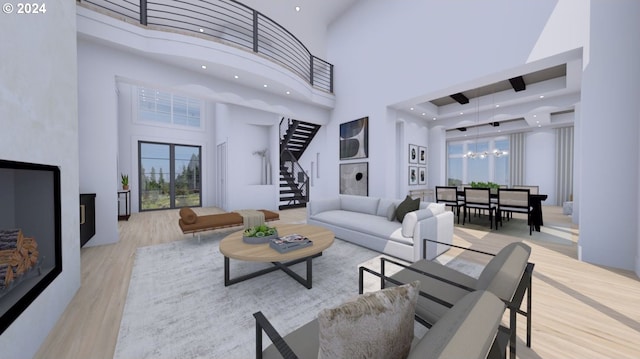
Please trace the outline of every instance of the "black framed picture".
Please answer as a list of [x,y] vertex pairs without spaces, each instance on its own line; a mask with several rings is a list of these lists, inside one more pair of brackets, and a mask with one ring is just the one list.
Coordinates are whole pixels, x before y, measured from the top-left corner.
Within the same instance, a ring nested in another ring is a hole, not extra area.
[[408,155],[409,163],[413,163],[417,164],[418,162],[418,147],[417,145],[409,144],[409,151]]
[[426,151],[427,151],[426,147],[420,146],[419,145],[418,154],[418,163],[423,165],[426,164]]
[[347,123],[340,124],[340,159],[343,160],[353,159],[368,158],[368,117],[364,117]]
[[418,172],[418,184],[426,184],[426,167],[419,167]]
[[368,196],[368,162],[361,162],[357,163],[348,163],[340,164],[340,194]]
[[418,183],[418,167],[416,166],[409,166],[408,181],[409,185],[417,185]]

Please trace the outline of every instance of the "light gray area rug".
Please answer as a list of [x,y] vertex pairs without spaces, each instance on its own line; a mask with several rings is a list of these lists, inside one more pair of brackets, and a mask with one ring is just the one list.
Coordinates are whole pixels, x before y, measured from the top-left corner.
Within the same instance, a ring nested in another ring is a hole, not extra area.
[[[114,356],[118,359],[143,358],[255,358],[255,321],[252,314],[261,310],[280,333],[285,334],[312,320],[320,309],[335,306],[358,294],[358,266],[363,265],[376,270],[380,268],[380,253],[339,240],[326,250],[322,256],[313,260],[313,289],[307,289],[281,271],[277,271],[227,287],[224,286],[223,269],[224,262],[218,248],[219,241],[226,233],[203,236],[199,243],[196,238],[137,249],[135,260]],[[231,260],[231,277],[271,265]],[[365,282],[365,291],[379,289],[379,279],[369,274]],[[470,273],[479,272],[478,267],[455,264]],[[304,275],[306,265],[302,263],[292,267],[297,273]],[[269,344],[268,338],[264,336],[264,346]],[[455,263],[455,258],[443,259]]]

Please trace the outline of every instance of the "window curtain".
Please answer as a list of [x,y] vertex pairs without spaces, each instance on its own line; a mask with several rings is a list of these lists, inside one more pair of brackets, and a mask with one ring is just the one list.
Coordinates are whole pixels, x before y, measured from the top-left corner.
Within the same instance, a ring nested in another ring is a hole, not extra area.
[[525,165],[525,138],[524,133],[515,133],[510,135],[510,147],[509,156],[510,160],[509,164],[510,180],[511,186],[516,185],[524,185],[525,175],[524,171]]
[[556,129],[556,187],[557,201],[556,205],[562,206],[564,202],[572,199],[573,191],[573,181],[574,127],[565,127]]

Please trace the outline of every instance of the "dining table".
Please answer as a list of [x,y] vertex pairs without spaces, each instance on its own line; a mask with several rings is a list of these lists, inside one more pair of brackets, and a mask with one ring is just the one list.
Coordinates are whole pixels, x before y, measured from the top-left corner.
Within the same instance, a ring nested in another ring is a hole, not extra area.
[[[535,231],[540,232],[540,227],[543,226],[542,201],[545,201],[549,196],[545,194],[529,194],[530,205],[532,208],[531,219],[533,223]],[[457,190],[457,195],[460,197],[464,197],[464,190]],[[490,193],[490,198],[494,198],[497,199],[498,195],[497,193]]]

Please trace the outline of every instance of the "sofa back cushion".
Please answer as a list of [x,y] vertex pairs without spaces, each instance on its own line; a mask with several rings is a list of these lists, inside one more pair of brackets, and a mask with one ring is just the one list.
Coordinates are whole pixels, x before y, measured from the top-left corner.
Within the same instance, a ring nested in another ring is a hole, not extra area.
[[527,264],[531,249],[528,245],[520,242],[515,242],[506,246],[495,255],[485,267],[478,278],[477,287],[478,290],[487,290],[504,300],[510,301],[512,298],[523,274]]
[[379,198],[374,197],[370,197],[351,195],[341,195],[340,198],[341,209],[347,211],[357,212],[362,213],[376,215],[378,207]]
[[310,216],[312,216],[319,213],[332,210],[341,210],[341,204],[339,198],[331,198],[329,199],[320,199],[311,201],[308,203]]
[[396,205],[394,204],[394,200],[388,199],[380,199],[379,202],[376,215],[378,216],[385,217],[389,220],[391,221],[395,219],[395,215]]

